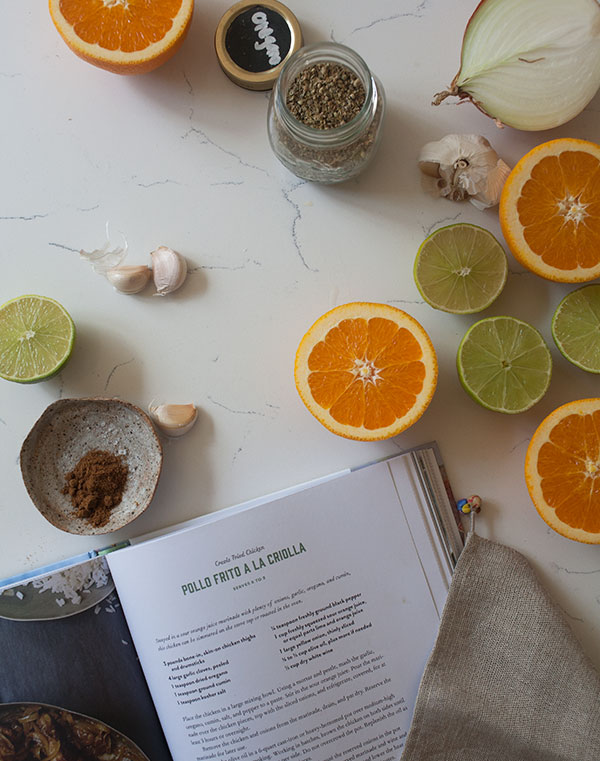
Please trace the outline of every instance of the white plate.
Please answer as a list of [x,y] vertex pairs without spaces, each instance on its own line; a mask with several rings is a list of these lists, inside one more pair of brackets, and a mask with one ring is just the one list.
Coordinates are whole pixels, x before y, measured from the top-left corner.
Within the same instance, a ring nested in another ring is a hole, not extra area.
[[[71,568],[55,571],[46,576],[14,586],[0,591],[0,617],[12,620],[28,620],[35,621],[64,618],[85,611],[101,602],[115,589],[104,557],[97,557]],[[81,601],[76,602],[69,598],[64,592],[41,588],[44,582],[53,579],[55,589],[60,589],[60,581],[68,582],[75,572],[84,582],[75,590]],[[100,566],[107,580],[103,582],[102,574],[95,574],[98,581],[94,581],[92,575]]]

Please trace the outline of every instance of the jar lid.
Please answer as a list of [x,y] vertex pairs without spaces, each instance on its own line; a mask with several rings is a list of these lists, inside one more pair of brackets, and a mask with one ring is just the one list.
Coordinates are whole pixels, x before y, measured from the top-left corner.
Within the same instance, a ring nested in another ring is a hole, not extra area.
[[302,35],[299,23],[294,14],[285,6],[276,0],[263,0],[259,3],[242,0],[230,8],[222,17],[215,32],[215,47],[218,60],[223,70],[232,81],[243,87],[254,90],[267,90],[273,86],[285,61],[302,46]]

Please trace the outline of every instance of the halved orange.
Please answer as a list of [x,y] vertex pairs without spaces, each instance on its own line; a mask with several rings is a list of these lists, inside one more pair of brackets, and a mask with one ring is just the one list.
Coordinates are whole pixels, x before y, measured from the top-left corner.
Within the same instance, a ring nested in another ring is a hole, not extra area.
[[194,0],[49,0],[50,13],[56,27],[68,46],[81,58],[94,65],[119,74],[134,74],[147,72],[159,66],[171,57],[180,46],[191,22]]
[[549,526],[560,534],[571,539],[592,544],[600,544],[600,397],[573,401],[561,406],[544,419],[535,432],[528,447],[525,464],[525,478],[531,498],[540,515]]
[[430,403],[436,386],[438,370],[436,354],[428,335],[414,318],[401,310],[385,304],[356,302],[336,307],[319,318],[303,337],[297,351],[295,365],[296,387],[308,410],[330,431],[344,437],[363,441],[380,440],[395,436],[417,421]]
[[546,279],[561,282],[584,282],[600,277],[600,145],[579,139],[563,138],[541,144],[525,155],[516,165],[505,182],[501,197],[499,212],[502,231],[507,243],[515,257],[522,265]]

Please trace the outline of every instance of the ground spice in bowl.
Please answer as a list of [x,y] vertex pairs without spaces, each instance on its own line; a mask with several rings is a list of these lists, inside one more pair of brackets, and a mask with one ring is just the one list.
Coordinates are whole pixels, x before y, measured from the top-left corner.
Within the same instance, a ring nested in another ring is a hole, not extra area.
[[20,463],[24,484],[33,503],[42,516],[58,529],[72,534],[85,535],[107,534],[121,529],[140,516],[150,504],[155,494],[162,467],[162,446],[151,419],[143,410],[128,402],[113,398],[85,398],[59,399],[49,405],[27,435],[21,447]]
[[86,453],[79,461],[73,470],[65,475],[65,485],[62,490],[62,494],[69,495],[71,503],[76,510],[76,517],[83,519],[95,527],[100,527],[106,524],[110,518],[111,510],[121,502],[128,475],[128,467],[121,457],[104,450],[93,450]]

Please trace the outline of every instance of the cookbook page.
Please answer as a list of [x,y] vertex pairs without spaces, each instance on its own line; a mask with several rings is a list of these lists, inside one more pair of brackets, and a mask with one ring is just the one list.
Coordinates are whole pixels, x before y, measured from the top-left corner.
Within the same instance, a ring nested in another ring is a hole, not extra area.
[[174,761],[255,759],[286,761],[302,757],[318,761],[398,758],[410,721],[418,684],[439,623],[439,614],[425,572],[426,559],[421,558],[404,513],[407,507],[397,489],[388,463],[380,463],[290,496],[202,526],[125,549],[109,557],[109,564]]

